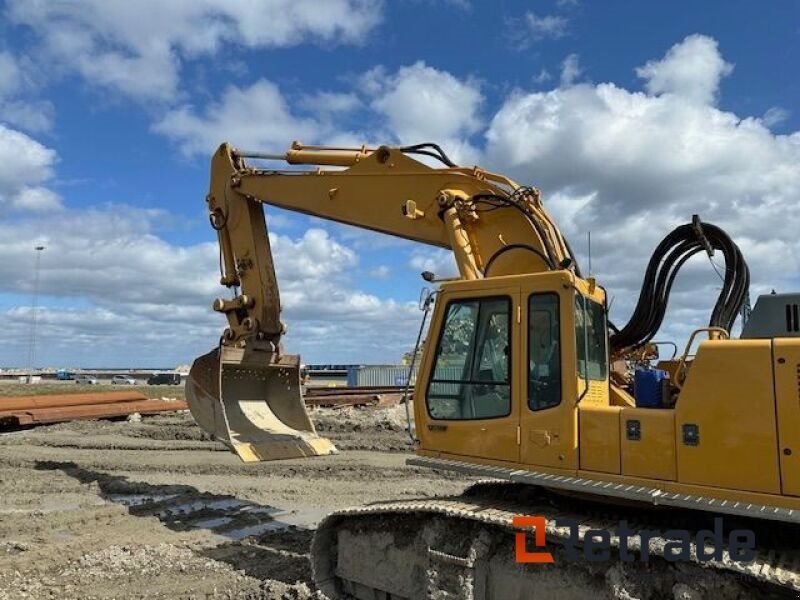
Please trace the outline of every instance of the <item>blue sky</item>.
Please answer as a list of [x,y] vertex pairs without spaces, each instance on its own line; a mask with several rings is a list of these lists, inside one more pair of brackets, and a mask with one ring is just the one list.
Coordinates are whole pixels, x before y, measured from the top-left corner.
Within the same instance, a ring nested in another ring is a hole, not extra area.
[[[581,254],[587,229],[593,230],[595,271],[610,290],[617,319],[623,322],[632,306],[647,257],[663,235],[696,212],[725,226],[740,242],[753,270],[754,294],[775,287],[787,292],[798,284],[797,198],[800,191],[800,83],[794,73],[800,58],[800,6],[795,2],[630,3],[568,0],[525,2],[332,0],[322,3],[274,0],[254,8],[246,3],[176,0],[172,2],[36,1],[9,0],[3,4],[0,31],[0,194],[5,264],[0,275],[0,365],[23,367],[27,359],[34,244],[47,244],[42,261],[37,364],[50,366],[179,365],[212,345],[223,324],[208,308],[217,290],[215,243],[204,213],[208,158],[219,142],[279,151],[296,139],[320,143],[439,141],[459,162],[480,164],[543,188],[546,202]],[[450,269],[447,254],[268,208],[289,330],[286,346],[309,362],[395,362],[413,341],[419,314],[414,307],[423,268]],[[706,319],[714,298],[715,276],[706,262],[693,263],[677,289],[664,332],[679,339]]]

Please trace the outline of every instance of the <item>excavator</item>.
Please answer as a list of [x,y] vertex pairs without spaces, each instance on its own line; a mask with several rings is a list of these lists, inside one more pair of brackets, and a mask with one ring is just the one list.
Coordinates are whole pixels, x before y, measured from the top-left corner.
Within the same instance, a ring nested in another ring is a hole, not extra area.
[[[245,462],[329,455],[337,449],[317,433],[303,403],[299,356],[284,353],[280,302],[263,205],[271,205],[453,251],[459,276],[443,279],[426,272],[424,278],[439,285],[425,304],[432,313],[413,391],[412,466],[479,478],[461,496],[384,502],[331,513],[318,526],[311,549],[315,584],[326,597],[359,599],[584,597],[590,594],[618,598],[732,598],[800,595],[800,377],[800,294],[766,294],[749,310],[749,270],[740,249],[722,229],[697,217],[669,233],[652,254],[631,319],[619,328],[609,321],[607,292],[592,274],[584,275],[566,238],[544,205],[540,191],[478,167],[458,167],[437,144],[344,148],[294,144],[283,154],[240,151],[226,142],[213,154],[207,206],[220,246],[221,283],[233,292],[212,304],[229,322],[215,349],[194,361],[187,383],[187,399],[196,424],[226,444]],[[657,335],[678,270],[695,254],[724,259],[720,290],[708,326],[693,332],[682,354],[659,360]],[[709,560],[700,533],[711,529],[718,540],[745,532],[751,554],[716,548]],[[739,336],[730,336],[736,319],[746,309],[748,318]],[[596,561],[599,540],[607,543],[606,562]],[[687,544],[680,562],[675,561],[675,544]],[[650,533],[640,537],[623,535],[623,528]],[[517,520],[524,515],[545,517],[537,522]]]

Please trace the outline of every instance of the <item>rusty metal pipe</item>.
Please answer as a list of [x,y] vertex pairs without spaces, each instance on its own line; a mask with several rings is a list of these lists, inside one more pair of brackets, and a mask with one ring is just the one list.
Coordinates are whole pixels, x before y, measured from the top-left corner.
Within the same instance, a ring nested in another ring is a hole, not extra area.
[[99,392],[64,394],[29,396],[0,397],[0,412],[45,408],[107,404],[125,402],[131,402],[147,400],[146,396],[140,392],[126,391],[116,392]]

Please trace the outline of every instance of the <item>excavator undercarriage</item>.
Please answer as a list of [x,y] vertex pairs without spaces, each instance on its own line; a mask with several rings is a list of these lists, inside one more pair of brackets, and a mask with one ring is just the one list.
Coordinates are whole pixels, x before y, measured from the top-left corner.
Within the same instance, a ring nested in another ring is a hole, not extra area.
[[[570,497],[529,485],[486,482],[473,485],[457,497],[413,500],[379,503],[331,513],[318,527],[312,546],[314,577],[319,589],[330,598],[356,598],[360,600],[433,598],[466,600],[550,598],[579,599],[590,597],[621,599],[702,598],[727,599],[758,598],[790,598],[800,594],[800,553],[792,536],[797,533],[763,525],[756,519],[739,519],[734,526],[754,531],[761,544],[755,547],[753,560],[745,563],[733,559],[727,549],[719,556],[701,560],[704,550],[695,541],[701,532],[715,530],[714,516],[706,513],[612,505],[600,498]],[[550,552],[554,561],[549,564],[520,563],[517,559],[514,520],[517,515],[547,515],[546,545],[535,550]],[[685,545],[675,532],[688,533],[688,560],[675,560],[675,547]],[[600,548],[593,537],[587,550],[585,539],[600,531],[609,533],[608,544]],[[728,522],[722,536],[730,534],[732,524]],[[639,532],[646,532],[644,550]]]

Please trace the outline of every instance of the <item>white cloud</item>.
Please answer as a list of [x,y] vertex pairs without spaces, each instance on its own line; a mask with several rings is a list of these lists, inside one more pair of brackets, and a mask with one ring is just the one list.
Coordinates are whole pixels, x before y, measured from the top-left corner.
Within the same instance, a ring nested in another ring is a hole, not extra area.
[[44,187],[26,187],[13,197],[11,205],[13,209],[35,212],[40,212],[56,210],[63,208],[60,197],[56,193],[49,189]]
[[687,37],[679,43],[674,45],[661,60],[651,61],[636,69],[637,75],[646,80],[646,89],[651,94],[675,94],[706,105],[715,99],[721,79],[733,72],[733,65],[725,61],[719,51],[717,41],[705,35],[694,34]]
[[561,86],[569,86],[575,83],[582,73],[578,54],[572,53],[563,60],[560,78]]
[[354,111],[362,107],[362,102],[355,93],[323,92],[302,96],[299,102],[301,107],[312,114],[325,115],[337,115]]
[[[186,156],[207,155],[226,139],[241,147],[281,151],[292,141],[363,143],[359,134],[339,130],[330,114],[356,116],[367,124],[379,117],[386,125],[370,134],[382,142],[438,141],[459,163],[481,154],[473,144],[486,131],[486,166],[542,188],[547,203],[585,263],[585,233],[592,230],[594,271],[615,299],[616,318],[623,321],[634,302],[647,257],[664,234],[696,213],[726,228],[742,247],[753,269],[754,291],[797,288],[800,248],[796,234],[800,219],[794,207],[800,194],[800,132],[776,136],[768,128],[781,113],[743,118],[715,106],[720,80],[731,71],[711,37],[691,36],[636,72],[645,79],[645,91],[628,90],[612,83],[583,84],[576,54],[564,59],[559,87],[548,91],[510,94],[485,129],[480,84],[418,62],[392,72],[377,67],[358,80],[357,89],[318,92],[293,102],[265,78],[245,87],[229,86],[217,100],[205,106],[184,105],[166,113],[153,129],[175,141]],[[46,241],[43,280],[46,295],[43,334],[81,340],[81,351],[103,356],[97,347],[110,348],[109,359],[132,352],[120,338],[142,340],[139,356],[171,356],[180,363],[208,347],[224,323],[207,305],[219,293],[216,244],[175,245],[156,235],[150,226],[159,215],[116,207],[112,209],[44,211],[35,218],[17,220],[0,225],[0,249],[5,257],[5,293],[24,294],[30,290],[29,272],[17,267],[32,261],[31,240]],[[359,249],[372,245],[374,234],[330,228],[331,234],[315,227],[300,235],[271,235],[289,330],[287,350],[308,353],[307,361],[328,359],[332,347],[341,361],[392,360],[411,342],[419,317],[411,304],[366,293],[354,283]],[[59,200],[46,189],[58,156],[23,133],[0,126],[0,201],[6,207],[34,209]],[[719,284],[705,257],[698,257],[678,281],[664,333],[685,335],[687,327],[704,323]],[[451,252],[416,248],[407,255],[401,242],[402,256],[409,256],[407,274],[428,269],[443,277],[456,273]],[[0,310],[0,340],[10,340],[24,323],[25,308]],[[192,52],[210,52],[199,39]],[[382,277],[382,264],[367,274]],[[392,281],[400,282],[403,274],[395,268]],[[78,305],[59,309],[61,299]]]
[[559,15],[540,15],[532,11],[528,11],[520,17],[510,17],[505,20],[506,37],[510,42],[511,47],[515,50],[520,51],[530,48],[534,44],[546,40],[553,40],[562,38],[568,34],[569,18]]
[[27,131],[35,133],[46,132],[52,129],[54,117],[54,106],[48,101],[22,100],[8,100],[4,102],[0,102],[0,120],[5,121]]
[[25,134],[0,125],[0,207],[22,210],[44,210],[60,207],[60,201],[56,194],[41,187],[52,178],[57,157],[56,153]]
[[453,254],[450,250],[436,249],[415,249],[410,256],[409,267],[419,273],[427,271],[433,273],[439,278],[445,278],[458,276],[458,269]]
[[534,83],[544,83],[552,79],[552,76],[548,70],[543,68],[539,73],[534,79]]
[[17,92],[21,86],[23,79],[22,73],[14,56],[7,52],[0,52],[0,98]]
[[391,275],[392,269],[387,265],[378,265],[368,271],[369,276],[378,279],[388,279]]
[[[169,242],[152,230],[156,223],[163,223],[168,217],[164,212],[112,205],[100,209],[74,210],[0,222],[0,307],[0,365],[22,364],[26,353],[20,353],[18,339],[27,339],[30,320],[29,299],[33,283],[34,245],[47,246],[41,257],[38,365],[47,365],[127,365],[137,361],[146,366],[170,366],[187,362],[215,344],[226,320],[210,308],[213,298],[230,294],[218,285],[218,249],[215,241],[180,246]],[[378,361],[394,361],[411,342],[418,316],[412,304],[383,299],[358,289],[351,275],[358,263],[357,254],[322,230],[311,228],[298,237],[270,234],[284,310],[283,317],[289,327],[286,350],[306,355],[307,361],[329,360],[331,347],[344,360],[358,361],[372,355]],[[384,333],[379,340],[373,334],[377,329]]]
[[524,20],[531,38],[535,41],[545,39],[557,39],[567,35],[568,19],[564,17],[556,15],[544,15],[540,16],[530,10],[524,15]]
[[445,139],[468,135],[477,131],[480,126],[478,111],[483,100],[478,83],[473,80],[462,81],[447,72],[438,70],[420,61],[410,66],[401,68],[392,76],[379,70],[370,72],[371,80],[368,87],[375,97],[372,103],[373,108],[388,119],[389,126],[403,143],[411,143],[429,139]]
[[272,82],[262,79],[246,88],[228,87],[223,94],[220,102],[206,106],[202,114],[198,114],[192,106],[187,105],[169,112],[153,126],[154,131],[168,136],[179,144],[183,153],[188,156],[197,154],[207,156],[223,141],[230,141],[240,148],[279,151],[285,150],[293,140],[300,140],[307,143],[317,141],[323,133],[319,124],[311,119],[305,119],[293,115],[279,88]]
[[27,64],[20,64],[20,59],[8,52],[0,52],[0,121],[5,121],[18,128],[33,132],[48,131],[52,126],[54,110],[51,102],[35,100],[28,97],[29,93],[35,86],[31,76],[32,67],[27,60],[22,61]]
[[770,128],[787,120],[790,114],[789,111],[781,107],[773,106],[768,109],[764,114],[762,118],[764,125]]
[[[625,320],[636,297],[647,260],[658,241],[676,225],[687,222],[694,213],[725,228],[740,245],[752,269],[754,295],[774,288],[786,291],[799,287],[800,243],[795,233],[800,225],[800,215],[795,208],[800,192],[800,132],[775,136],[760,118],[743,118],[714,106],[720,78],[731,69],[718,53],[716,41],[700,36],[691,36],[668,51],[664,59],[650,62],[638,71],[650,78],[646,93],[627,90],[612,83],[570,85],[545,92],[517,93],[508,98],[494,117],[487,132],[487,159],[494,168],[544,189],[545,201],[585,262],[586,230],[592,230],[594,271],[614,297],[617,320]],[[703,256],[689,262],[689,270],[678,281],[665,332],[685,335],[689,326],[707,319],[720,283]]]
[[134,2],[110,2],[106,0],[56,0],[49,2],[12,0],[6,10],[12,22],[29,26],[39,35],[47,63],[76,71],[91,84],[121,92],[139,99],[169,101],[176,97],[182,60],[203,55],[214,55],[223,47],[271,48],[292,46],[307,41],[331,44],[361,42],[381,19],[382,3],[378,0],[331,0],[321,3],[310,0],[272,0],[222,3],[211,0],[138,0]]
[[[456,163],[475,162],[480,154],[468,139],[483,127],[479,113],[483,100],[479,83],[472,78],[462,79],[419,62],[391,73],[379,66],[362,75],[355,83],[357,89],[340,92],[326,91],[305,94],[296,99],[288,99],[273,82],[261,78],[248,87],[228,86],[217,101],[202,107],[183,105],[167,112],[152,128],[176,142],[186,156],[207,156],[223,141],[229,141],[241,148],[281,152],[294,140],[348,146],[360,146],[365,143],[398,143],[405,144],[436,140]],[[349,131],[342,127],[341,116],[368,121],[378,116],[385,125],[368,133]]]
[[380,67],[370,71],[361,78],[360,84],[363,90],[372,97],[371,107],[386,120],[387,127],[402,145],[430,141],[438,142],[457,163],[476,159],[478,153],[468,142],[469,136],[479,130],[482,124],[479,114],[483,99],[479,83],[470,77],[462,81],[448,72],[435,69],[419,61],[410,66],[402,67],[394,74],[390,74]]

